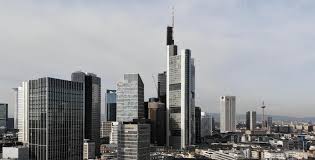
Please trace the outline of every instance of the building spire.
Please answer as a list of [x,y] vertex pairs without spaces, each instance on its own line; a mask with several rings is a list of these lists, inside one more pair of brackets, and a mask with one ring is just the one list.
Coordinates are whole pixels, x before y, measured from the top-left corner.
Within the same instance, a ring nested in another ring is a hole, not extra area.
[[174,14],[174,10],[175,10],[173,5],[172,10],[172,26],[174,29],[174,17],[175,19]]

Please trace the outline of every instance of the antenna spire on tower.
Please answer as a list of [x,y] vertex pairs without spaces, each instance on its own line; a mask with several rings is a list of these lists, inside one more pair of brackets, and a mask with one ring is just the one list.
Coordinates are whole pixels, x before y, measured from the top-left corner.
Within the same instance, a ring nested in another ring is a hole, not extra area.
[[174,5],[172,8],[172,27],[174,27]]

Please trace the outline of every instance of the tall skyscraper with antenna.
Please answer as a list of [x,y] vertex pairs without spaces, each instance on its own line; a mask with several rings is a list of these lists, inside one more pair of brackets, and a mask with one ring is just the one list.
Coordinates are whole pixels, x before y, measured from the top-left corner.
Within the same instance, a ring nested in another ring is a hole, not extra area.
[[173,36],[174,22],[174,13],[173,11],[172,20],[172,26],[167,26],[167,37],[166,41],[167,49],[167,84],[166,90],[167,92],[166,96],[167,108],[167,145],[176,148],[184,148],[195,143],[195,70],[194,59],[191,58],[191,52],[188,48],[181,51],[181,54],[178,54],[177,47],[174,42]]

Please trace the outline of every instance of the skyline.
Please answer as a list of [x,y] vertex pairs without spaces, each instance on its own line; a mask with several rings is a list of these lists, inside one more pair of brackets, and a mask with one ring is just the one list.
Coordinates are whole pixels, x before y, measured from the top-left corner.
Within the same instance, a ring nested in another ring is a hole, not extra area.
[[298,2],[288,1],[282,2],[236,1],[230,2],[217,0],[212,2],[200,1],[196,2],[180,1],[169,1],[165,3],[157,2],[137,4],[126,3],[121,5],[97,1],[93,2],[73,1],[42,2],[38,1],[26,2],[0,2],[0,18],[4,20],[0,28],[0,41],[3,45],[0,49],[2,60],[0,67],[8,70],[1,70],[0,97],[1,103],[9,103],[9,115],[13,115],[13,94],[12,88],[19,86],[22,81],[46,76],[70,80],[72,72],[79,70],[95,73],[102,79],[102,114],[104,110],[104,97],[105,89],[116,89],[116,84],[125,73],[138,73],[143,77],[146,101],[149,97],[156,97],[156,92],[152,78],[152,73],[157,78],[157,74],[166,70],[165,27],[171,24],[171,6],[175,5],[175,41],[178,45],[180,50],[186,48],[191,49],[195,59],[196,71],[196,106],[200,106],[203,111],[219,113],[220,96],[233,95],[237,97],[237,113],[244,113],[248,110],[256,110],[259,115],[261,111],[260,106],[264,99],[267,106],[265,115],[272,113],[280,115],[303,116],[312,116],[313,112],[307,112],[315,103],[312,97],[312,82],[315,78],[310,69],[314,66],[315,57],[311,52],[315,49],[310,42],[315,36],[311,31],[315,25],[310,20],[315,14],[311,9],[315,2]]

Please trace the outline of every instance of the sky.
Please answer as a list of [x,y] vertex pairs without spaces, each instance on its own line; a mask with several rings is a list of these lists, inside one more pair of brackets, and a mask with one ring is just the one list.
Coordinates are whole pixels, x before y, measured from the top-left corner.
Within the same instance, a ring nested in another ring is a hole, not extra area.
[[[115,89],[118,81],[123,80],[123,73],[139,73],[144,81],[146,98],[157,96],[152,75],[156,79],[158,73],[166,70],[166,26],[171,24],[172,6],[175,8],[175,42],[181,49],[190,48],[195,59],[196,71],[196,105],[201,107],[203,111],[212,112],[219,112],[219,97],[223,95],[233,95],[237,97],[237,113],[244,113],[249,110],[256,110],[259,114],[262,101],[267,105],[266,114],[295,116],[299,117],[315,115],[315,85],[315,44],[315,1],[311,0],[263,0],[190,0],[135,1],[71,0],[25,0],[21,1],[9,0],[1,0],[0,8],[0,102],[9,104],[9,115],[13,116],[14,93],[11,89],[20,85],[22,81],[48,76],[51,77],[70,80],[71,73],[78,70],[95,73],[102,78],[102,98],[106,89]],[[104,113],[104,100],[101,108]]]

